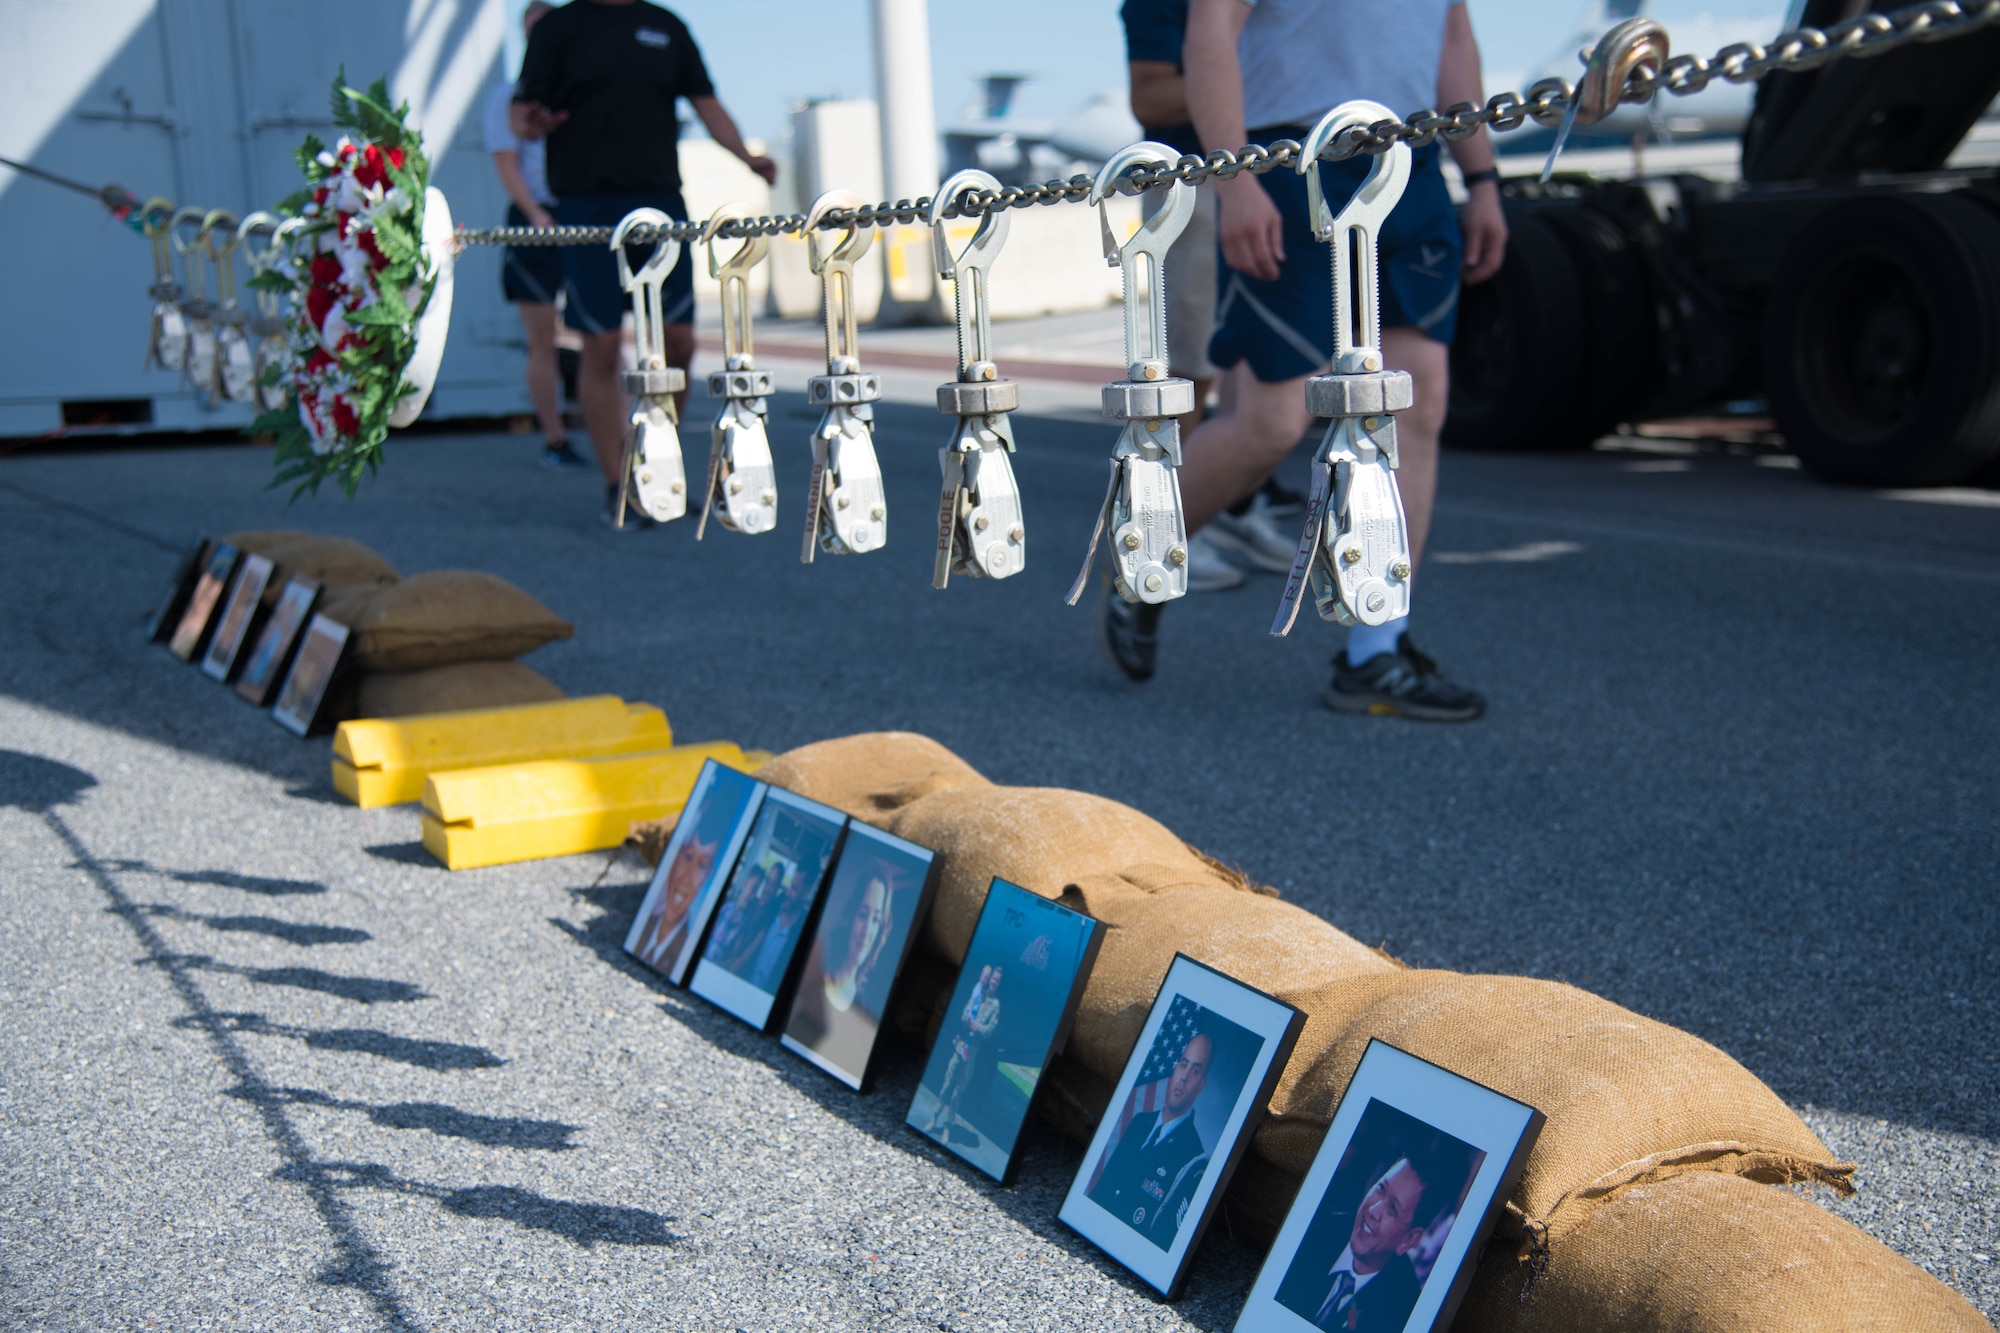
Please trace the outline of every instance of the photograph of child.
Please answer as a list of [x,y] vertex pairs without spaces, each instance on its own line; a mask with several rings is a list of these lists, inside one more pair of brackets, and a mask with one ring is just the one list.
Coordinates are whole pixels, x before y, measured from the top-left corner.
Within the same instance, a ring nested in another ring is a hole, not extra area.
[[838,811],[778,789],[771,789],[763,802],[742,855],[728,883],[690,984],[693,991],[761,1030],[767,1026],[844,829],[845,817]]
[[859,823],[851,823],[827,892],[827,904],[817,924],[780,1042],[857,1091],[864,1089],[882,1020],[931,887],[932,852]]
[[742,845],[766,785],[710,759],[700,772],[629,932],[624,948],[644,965],[678,983],[685,978],[694,950],[713,910],[714,903]]
[[311,579],[293,578],[287,583],[257,640],[237,684],[237,692],[252,703],[260,706],[267,703],[281,669],[320,594],[321,584]]
[[946,1012],[906,1119],[910,1126],[995,1179],[1005,1181],[1047,1063],[1058,1052],[1103,935],[1098,922],[1005,881],[994,880],[977,923]]
[[250,554],[243,558],[229,588],[219,623],[211,639],[202,664],[202,672],[214,679],[227,682],[233,672],[274,568],[272,561],[262,555]]
[[1118,1127],[1094,1167],[1087,1192],[1090,1200],[1164,1252],[1172,1247],[1264,1040],[1259,1035],[1182,995],[1177,995],[1158,1030],[1132,1092],[1118,1111]]
[[1407,1325],[1485,1157],[1482,1151],[1382,1101],[1370,1099],[1275,1294],[1276,1302],[1317,1328],[1355,1333],[1397,1333]]
[[296,734],[304,737],[310,731],[346,644],[348,629],[322,615],[314,615],[271,716]]

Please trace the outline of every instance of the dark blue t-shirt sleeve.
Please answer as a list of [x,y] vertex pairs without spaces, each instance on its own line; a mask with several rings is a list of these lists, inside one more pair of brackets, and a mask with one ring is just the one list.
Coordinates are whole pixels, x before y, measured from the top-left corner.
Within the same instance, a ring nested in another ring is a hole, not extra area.
[[545,20],[537,24],[529,36],[513,100],[549,105],[552,99],[560,62],[556,29],[559,25],[549,23]]
[[1120,12],[1125,29],[1128,61],[1153,61],[1181,65],[1188,11],[1187,0],[1125,0]]
[[682,58],[680,97],[715,96],[715,89],[698,46],[691,33],[683,22],[680,34],[680,47]]

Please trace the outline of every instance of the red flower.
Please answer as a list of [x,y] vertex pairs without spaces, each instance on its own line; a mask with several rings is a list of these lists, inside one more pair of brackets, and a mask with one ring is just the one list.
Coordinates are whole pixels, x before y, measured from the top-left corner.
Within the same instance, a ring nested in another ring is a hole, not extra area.
[[309,321],[316,328],[323,326],[328,312],[333,308],[336,299],[332,288],[324,285],[314,285],[306,292],[306,309]]
[[361,155],[361,160],[355,165],[353,173],[356,183],[365,188],[379,185],[384,181],[383,154],[378,145],[371,143],[366,146]]
[[322,185],[313,192],[312,199],[315,204],[323,207],[326,203],[329,196],[329,187]]
[[352,437],[359,435],[360,424],[357,415],[344,397],[335,395],[332,401],[332,418],[337,429],[343,436]]
[[393,167],[400,169],[404,166],[406,159],[405,149],[398,147],[389,150],[387,156],[388,161]]
[[316,348],[305,363],[305,371],[310,374],[315,373],[333,367],[336,363],[332,355],[322,348]]
[[311,282],[315,285],[334,285],[341,279],[341,267],[336,257],[330,253],[322,252],[314,256],[311,262],[310,273]]
[[356,242],[359,248],[370,256],[372,267],[378,271],[388,266],[389,260],[379,249],[375,234],[372,228],[356,232]]

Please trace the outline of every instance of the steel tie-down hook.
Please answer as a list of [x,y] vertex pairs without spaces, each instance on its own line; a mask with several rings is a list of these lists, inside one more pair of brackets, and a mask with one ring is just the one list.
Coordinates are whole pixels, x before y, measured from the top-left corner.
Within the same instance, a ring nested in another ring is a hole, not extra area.
[[[1538,180],[1547,184],[1575,124],[1594,125],[1609,116],[1621,102],[1627,80],[1642,67],[1649,68],[1656,74],[1665,69],[1671,49],[1668,31],[1653,18],[1635,17],[1624,20],[1607,31],[1591,49],[1578,53],[1586,71],[1578,84],[1569,90],[1568,103]],[[1532,93],[1552,80],[1537,83]]]
[[145,367],[157,366],[177,372],[183,368],[190,335],[179,305],[186,295],[174,275],[171,224],[176,209],[170,200],[157,196],[147,200],[140,210],[142,229],[152,247],[155,279],[148,291],[154,302],[151,313]]
[[1006,578],[1024,568],[1024,526],[1021,500],[1009,457],[1015,446],[1009,413],[1019,407],[1019,384],[999,376],[991,354],[988,272],[1006,239],[1009,219],[1004,210],[982,213],[971,240],[954,256],[946,232],[944,210],[968,190],[999,191],[998,180],[977,169],[957,172],[934,193],[928,216],[938,277],[953,283],[959,354],[956,381],[938,387],[939,412],[959,418],[956,430],[940,452],[942,481],[933,586],[943,589],[953,571],[972,577]]
[[777,490],[765,416],[773,388],[772,373],[755,368],[749,274],[767,255],[772,239],[763,233],[745,237],[736,253],[724,262],[718,255],[719,230],[724,224],[753,217],[753,210],[739,204],[727,204],[715,211],[702,230],[709,271],[720,287],[726,369],[708,375],[708,395],[725,401],[712,427],[712,447],[703,512],[695,534],[701,540],[711,513],[724,528],[755,535],[775,527]]
[[1129,602],[1162,603],[1183,596],[1187,589],[1187,535],[1177,472],[1182,455],[1177,417],[1194,410],[1193,382],[1168,374],[1163,272],[1165,256],[1188,222],[1195,204],[1194,188],[1176,179],[1159,208],[1121,247],[1115,240],[1105,202],[1110,192],[1136,193],[1124,176],[1136,166],[1175,166],[1181,158],[1170,146],[1143,141],[1118,151],[1100,170],[1087,199],[1099,208],[1107,262],[1121,270],[1127,379],[1104,386],[1101,397],[1104,416],[1126,423],[1112,453],[1110,478],[1082,566],[1065,600],[1073,606],[1081,596],[1103,535],[1110,529],[1115,591]]
[[[252,274],[252,299],[257,311],[245,322],[253,350],[255,399],[266,411],[284,408],[287,394],[270,369],[282,363],[286,350],[283,311],[279,295],[258,285],[258,279],[275,268],[288,253],[291,237],[304,224],[304,219],[281,219],[271,212],[259,211],[245,216],[238,228],[238,246]],[[261,248],[252,242],[259,237],[271,238]]]
[[857,355],[854,265],[872,245],[873,230],[850,221],[832,247],[822,250],[817,233],[830,212],[865,209],[867,203],[853,191],[835,190],[819,196],[808,212],[804,228],[810,268],[822,281],[826,332],[827,374],[808,378],[808,400],[825,408],[812,439],[813,459],[801,559],[811,564],[818,549],[830,554],[863,553],[880,548],[886,541],[886,498],[872,434],[873,404],[881,396],[878,376],[862,373]]
[[1411,167],[1409,146],[1399,141],[1373,160],[1365,180],[1336,217],[1326,202],[1319,174],[1319,156],[1339,134],[1392,118],[1385,106],[1357,99],[1334,108],[1305,136],[1297,168],[1307,179],[1309,216],[1315,237],[1328,243],[1332,272],[1333,354],[1329,372],[1306,380],[1306,403],[1313,416],[1332,418],[1313,461],[1305,529],[1270,633],[1288,634],[1307,584],[1311,584],[1320,616],[1346,624],[1381,624],[1408,613],[1411,565],[1407,526],[1394,471],[1399,464],[1394,413],[1413,405],[1413,382],[1406,372],[1385,370],[1381,347],[1378,235],[1405,190]]
[[[627,214],[615,227],[609,243],[614,253],[622,287],[631,294],[635,325],[635,368],[621,373],[621,387],[635,399],[627,435],[615,521],[621,528],[628,501],[648,517],[661,523],[682,517],[687,510],[687,484],[674,395],[686,388],[685,371],[665,363],[662,286],[681,257],[682,244],[667,232],[674,220],[660,210],[642,207]],[[658,228],[653,252],[635,274],[625,252],[626,237],[641,224]]]
[[212,215],[199,207],[187,206],[176,210],[169,223],[168,234],[172,248],[182,259],[185,271],[184,294],[179,304],[189,337],[182,365],[183,383],[205,394],[211,393],[215,373],[216,335],[212,318],[216,307],[207,297],[202,262],[206,247],[206,219]]
[[204,222],[204,247],[215,269],[219,304],[214,315],[217,329],[216,375],[211,388],[211,405],[222,398],[243,403],[255,400],[257,370],[255,353],[245,333],[248,315],[237,300],[235,258],[242,241],[239,219],[225,210],[214,210]]

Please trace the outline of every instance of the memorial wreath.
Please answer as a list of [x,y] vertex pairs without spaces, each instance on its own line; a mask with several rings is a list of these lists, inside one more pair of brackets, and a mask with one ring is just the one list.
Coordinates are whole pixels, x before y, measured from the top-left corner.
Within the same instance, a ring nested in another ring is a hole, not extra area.
[[365,92],[346,86],[344,73],[335,80],[331,102],[334,122],[346,131],[330,149],[310,134],[294,153],[308,184],[278,206],[291,219],[284,255],[256,284],[289,295],[292,308],[285,353],[266,372],[266,382],[284,388],[286,404],[260,415],[251,430],[276,437],[278,470],[273,485],[297,481],[296,496],[334,478],[351,497],[364,473],[376,468],[397,405],[418,389],[405,375],[418,346],[418,323],[438,283],[434,264],[424,250],[423,231],[430,167],[417,132],[407,124],[408,103],[391,107],[386,83],[379,79]]

